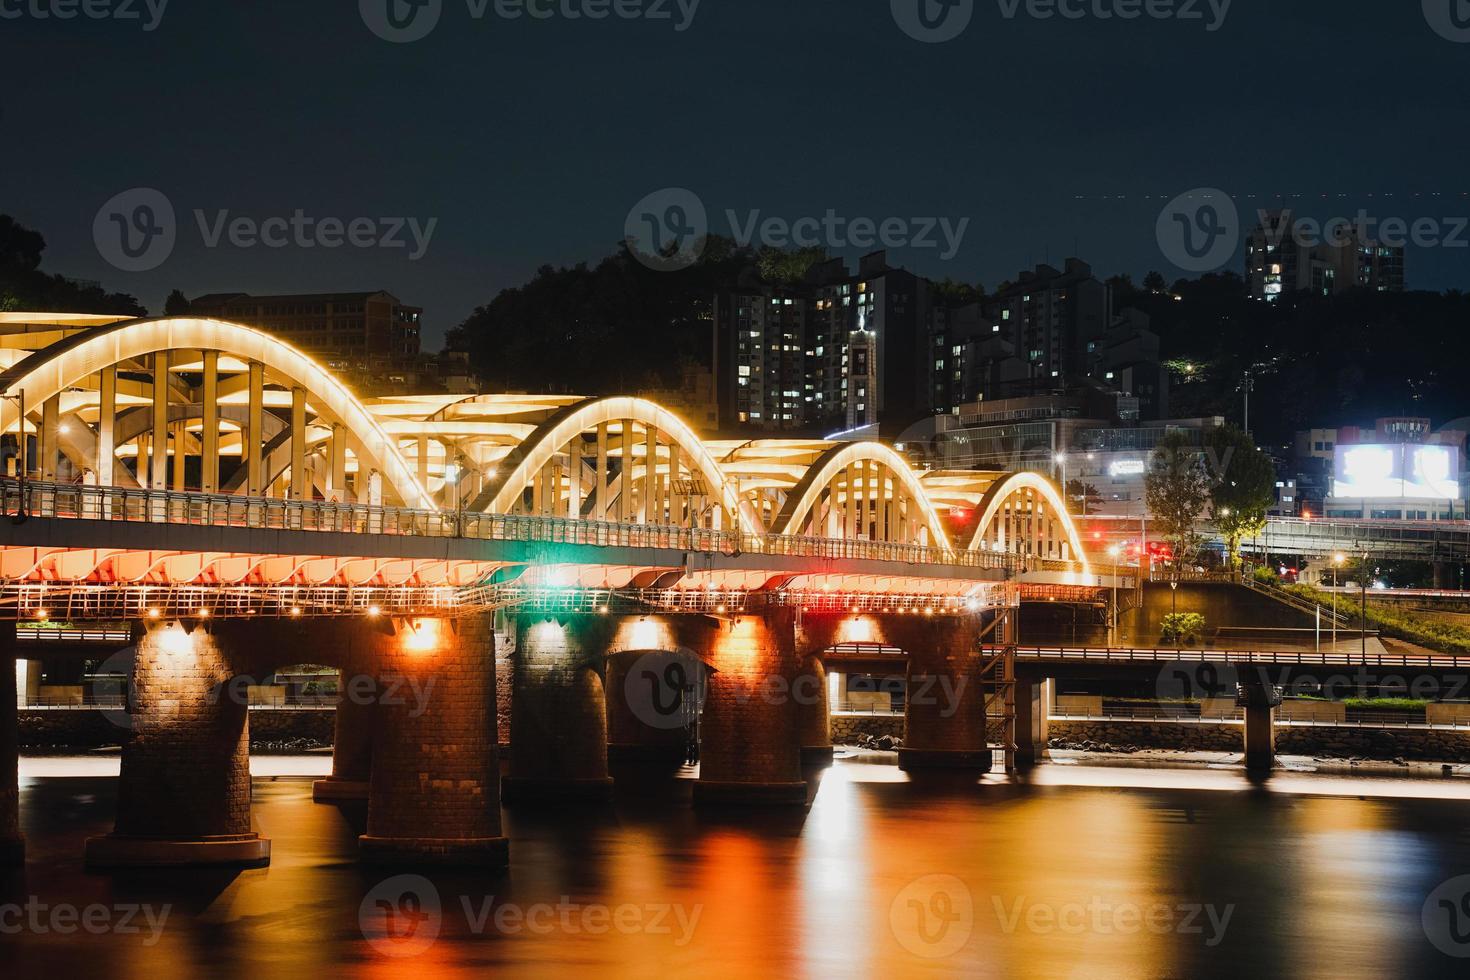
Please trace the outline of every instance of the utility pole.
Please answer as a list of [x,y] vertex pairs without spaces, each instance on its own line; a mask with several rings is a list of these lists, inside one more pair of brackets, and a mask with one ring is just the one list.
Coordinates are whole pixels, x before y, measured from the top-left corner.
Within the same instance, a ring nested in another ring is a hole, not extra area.
[[1361,609],[1362,623],[1360,632],[1361,646],[1361,654],[1366,662],[1366,633],[1368,621],[1366,611],[1368,564],[1371,555],[1364,552],[1360,586],[1361,594]]
[[1249,410],[1249,399],[1254,386],[1253,368],[1248,368],[1245,373],[1244,387],[1244,431],[1248,434],[1250,433]]

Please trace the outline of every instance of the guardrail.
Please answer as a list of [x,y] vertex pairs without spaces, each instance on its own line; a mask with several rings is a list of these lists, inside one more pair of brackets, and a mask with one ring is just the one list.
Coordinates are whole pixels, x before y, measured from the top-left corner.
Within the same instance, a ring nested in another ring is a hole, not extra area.
[[1335,653],[1307,651],[1255,651],[1161,648],[1017,647],[1017,657],[1026,660],[1053,660],[1125,663],[1136,662],[1153,662],[1224,663],[1234,665],[1417,668],[1438,670],[1459,669],[1470,671],[1470,657],[1459,658],[1449,655]]
[[131,632],[125,629],[23,626],[16,626],[16,640],[23,642],[78,643],[128,643],[131,639]]
[[[1244,719],[1244,709],[1236,709],[1232,712],[1206,715],[1171,712],[1165,709],[1143,708],[1118,708],[1104,709],[1101,713],[1057,708],[1049,712],[1049,719],[1058,721],[1115,722],[1149,722],[1154,721],[1191,724],[1210,724],[1241,723]],[[1279,712],[1275,722],[1278,726],[1331,728],[1338,727],[1376,729],[1426,729],[1450,731],[1470,731],[1470,724],[1430,724],[1424,718],[1401,712],[1364,712],[1345,719],[1320,719],[1300,717],[1284,717]]]
[[1020,559],[1005,553],[853,539],[754,534],[750,532],[618,523],[535,516],[445,512],[319,501],[300,501],[172,491],[28,482],[0,479],[0,511],[14,515],[22,509],[31,517],[238,528],[389,535],[621,547],[646,547],[694,552],[891,561],[1014,571]]

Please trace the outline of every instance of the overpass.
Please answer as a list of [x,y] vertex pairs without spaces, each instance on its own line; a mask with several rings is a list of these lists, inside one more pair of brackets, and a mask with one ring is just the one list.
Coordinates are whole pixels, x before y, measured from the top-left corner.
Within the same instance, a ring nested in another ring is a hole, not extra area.
[[1470,521],[1428,521],[1296,518],[1273,517],[1269,519],[1267,528],[1258,538],[1243,542],[1241,550],[1255,554],[1276,553],[1328,558],[1335,554],[1358,555],[1369,554],[1376,558],[1423,561],[1441,563],[1470,561]]

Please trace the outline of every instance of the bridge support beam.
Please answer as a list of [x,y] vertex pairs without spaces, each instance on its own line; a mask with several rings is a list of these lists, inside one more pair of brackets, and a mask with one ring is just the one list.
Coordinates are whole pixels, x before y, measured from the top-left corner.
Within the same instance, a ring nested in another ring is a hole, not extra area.
[[372,734],[375,721],[376,681],[369,672],[365,663],[339,670],[338,697],[335,710],[332,775],[313,784],[314,802],[329,803],[368,800],[372,755]]
[[14,624],[0,624],[0,867],[21,865],[24,861],[25,847],[19,821],[17,697],[17,677],[15,661],[16,645]]
[[588,619],[526,614],[518,617],[511,710],[511,769],[504,788],[507,801],[537,798],[607,799],[614,783],[608,774],[608,736],[607,697],[601,673],[603,648]]
[[826,668],[819,656],[813,655],[804,658],[793,692],[797,703],[798,725],[802,764],[815,765],[830,763],[834,750],[831,736],[830,711]]
[[237,671],[215,637],[203,628],[172,623],[147,630],[136,645],[131,680],[131,731],[123,743],[114,834],[86,841],[86,864],[95,867],[207,865],[261,866],[270,862],[270,842],[251,831],[247,701],[227,688]]
[[383,647],[377,666],[380,689],[391,683],[427,693],[423,698],[383,698],[374,732],[367,832],[359,840],[362,857],[369,863],[400,866],[445,865],[504,869],[508,863],[508,842],[501,832],[495,687],[493,616],[482,614],[455,621],[424,619],[405,621]]
[[909,654],[906,689],[904,739],[899,755],[899,767],[906,770],[955,769],[985,772],[992,768],[980,675],[981,657],[978,647],[979,627],[973,616],[927,620],[902,630],[904,648]]
[[1268,773],[1275,765],[1275,710],[1279,702],[1274,688],[1260,681],[1245,679],[1240,686],[1241,699],[1244,703],[1244,761],[1247,772]]
[[794,609],[780,608],[758,615],[747,615],[721,625],[711,641],[708,662],[714,672],[710,675],[701,734],[701,771],[694,795],[696,803],[752,805],[806,805],[807,786],[802,778],[796,702],[793,693],[798,675]]
[[1025,680],[1017,679],[1015,686],[1015,710],[1016,764],[1020,767],[1034,767],[1047,759],[1050,690],[1054,682],[1048,679]]
[[1252,702],[1245,707],[1244,739],[1245,743],[1244,761],[1247,771],[1265,773],[1273,769],[1275,761],[1275,709],[1267,704]]

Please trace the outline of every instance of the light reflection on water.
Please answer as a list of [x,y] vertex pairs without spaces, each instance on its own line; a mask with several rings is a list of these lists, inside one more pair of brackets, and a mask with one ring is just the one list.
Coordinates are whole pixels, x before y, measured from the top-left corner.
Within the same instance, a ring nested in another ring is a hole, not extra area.
[[[271,867],[257,871],[88,874],[79,866],[82,840],[110,828],[116,759],[106,757],[23,759],[23,809],[32,857],[25,874],[0,877],[0,903],[169,904],[171,915],[156,947],[144,947],[140,936],[0,934],[0,951],[21,976],[94,974],[102,964],[117,977],[340,974],[422,978],[463,971],[537,977],[577,971],[607,976],[908,976],[1080,977],[1269,976],[1464,976],[1463,965],[1431,947],[1419,923],[1425,896],[1444,880],[1470,871],[1470,789],[1455,781],[1353,779],[1284,773],[1257,787],[1235,772],[1049,766],[1018,783],[994,775],[979,782],[912,781],[891,767],[840,762],[825,772],[808,813],[711,813],[689,807],[688,782],[626,776],[612,805],[507,809],[513,869],[501,879],[455,869],[429,875],[442,909],[439,938],[412,959],[386,957],[363,937],[358,908],[384,877],[355,863],[362,810],[312,804],[309,777],[330,763],[323,757],[254,759],[256,826],[275,843]],[[474,928],[492,895],[491,909],[576,908],[548,930]],[[591,934],[579,916],[587,906],[632,910],[657,927]]]

